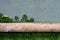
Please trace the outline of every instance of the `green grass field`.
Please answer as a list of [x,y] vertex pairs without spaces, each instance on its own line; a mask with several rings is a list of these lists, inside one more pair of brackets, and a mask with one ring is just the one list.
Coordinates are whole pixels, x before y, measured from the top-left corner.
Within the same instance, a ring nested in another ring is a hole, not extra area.
[[60,33],[0,33],[0,40],[60,40]]

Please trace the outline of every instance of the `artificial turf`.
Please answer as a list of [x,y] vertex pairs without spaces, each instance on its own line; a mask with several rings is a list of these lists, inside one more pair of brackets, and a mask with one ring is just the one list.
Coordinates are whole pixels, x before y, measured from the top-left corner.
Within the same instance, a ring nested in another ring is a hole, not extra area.
[[60,40],[60,33],[46,33],[48,32],[44,33],[40,32],[41,33],[29,33],[23,32],[17,33],[13,32],[15,33],[11,33],[7,32],[9,33],[0,33],[0,40]]

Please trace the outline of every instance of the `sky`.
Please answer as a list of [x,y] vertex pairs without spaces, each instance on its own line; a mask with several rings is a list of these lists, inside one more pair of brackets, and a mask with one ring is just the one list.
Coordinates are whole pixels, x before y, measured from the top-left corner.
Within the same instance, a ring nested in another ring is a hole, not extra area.
[[4,14],[10,16],[8,17],[12,17],[12,18],[17,15],[18,16],[20,17],[20,20],[23,14],[27,14],[29,18],[30,17],[31,19],[31,17],[35,18],[36,22],[37,21],[50,22],[48,21],[53,22],[60,22],[60,0],[0,0],[0,12]]

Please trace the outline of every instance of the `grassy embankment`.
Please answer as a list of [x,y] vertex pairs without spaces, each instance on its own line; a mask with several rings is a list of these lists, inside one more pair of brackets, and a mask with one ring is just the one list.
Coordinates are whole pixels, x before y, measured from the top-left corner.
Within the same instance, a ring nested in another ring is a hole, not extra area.
[[0,40],[60,40],[60,33],[0,33]]

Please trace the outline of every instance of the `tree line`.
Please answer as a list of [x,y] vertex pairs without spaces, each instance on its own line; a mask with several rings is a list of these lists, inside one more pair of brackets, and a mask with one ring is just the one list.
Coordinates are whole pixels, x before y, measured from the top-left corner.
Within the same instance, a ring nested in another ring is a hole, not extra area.
[[18,16],[14,16],[14,18],[11,18],[1,13],[0,14],[0,23],[14,23],[25,22],[34,22],[34,18],[32,18],[28,19],[28,16],[25,14],[24,14],[21,19],[20,21]]

